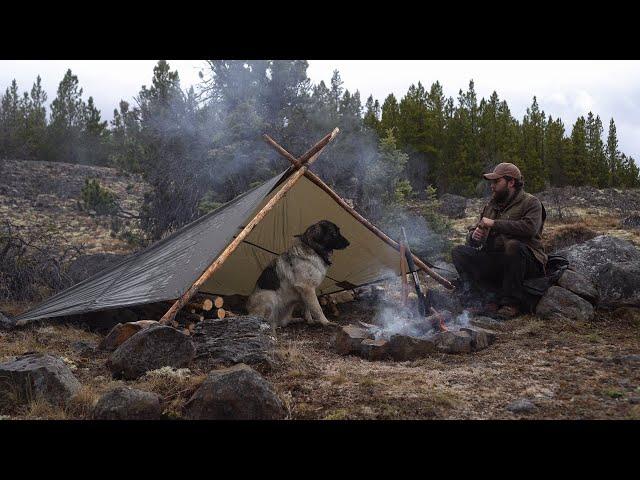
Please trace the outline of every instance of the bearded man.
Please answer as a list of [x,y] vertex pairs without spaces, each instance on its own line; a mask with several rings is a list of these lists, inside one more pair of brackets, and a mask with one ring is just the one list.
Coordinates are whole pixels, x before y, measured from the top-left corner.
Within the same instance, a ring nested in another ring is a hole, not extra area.
[[522,310],[531,310],[523,285],[524,279],[544,276],[547,257],[542,243],[541,236],[546,215],[544,208],[539,199],[523,190],[524,180],[519,168],[511,163],[499,163],[491,173],[487,173],[482,176],[491,182],[492,198],[481,212],[479,222],[469,230],[466,245],[457,246],[452,251],[452,259],[459,275],[458,286],[463,293],[490,300],[477,311],[503,318],[511,318],[518,315]]

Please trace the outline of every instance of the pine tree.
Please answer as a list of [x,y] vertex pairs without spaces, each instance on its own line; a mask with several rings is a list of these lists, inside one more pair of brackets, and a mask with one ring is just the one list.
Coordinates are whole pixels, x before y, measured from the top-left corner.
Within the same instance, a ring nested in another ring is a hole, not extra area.
[[56,96],[51,105],[51,121],[49,130],[48,149],[47,155],[49,160],[77,163],[79,159],[79,145],[83,128],[85,105],[81,97],[83,89],[79,87],[78,77],[72,74],[69,68],[58,87]]
[[618,149],[617,131],[613,117],[610,121],[606,149],[606,155],[609,173],[609,186],[616,186],[619,184],[619,180],[618,176],[621,165],[620,153]]
[[599,116],[595,117],[592,112],[589,112],[587,118],[585,127],[587,152],[588,156],[587,161],[587,176],[584,180],[591,185],[603,187],[607,185],[608,175],[606,157],[602,140],[602,134],[603,132],[602,123]]
[[393,94],[389,94],[383,103],[381,111],[381,120],[379,126],[379,134],[381,137],[386,135],[386,134],[390,129],[397,131],[400,115],[399,106],[395,96]]
[[528,108],[523,120],[522,127],[523,138],[522,151],[522,157],[523,161],[520,167],[529,190],[535,192],[542,190],[545,186],[545,182],[548,177],[547,168],[544,156],[544,133],[546,120],[544,111],[540,111],[536,98],[534,95],[532,106]]
[[581,116],[576,121],[572,129],[571,138],[571,151],[567,165],[566,173],[568,185],[584,185],[589,175],[587,168],[588,154],[586,142],[586,120]]
[[108,133],[107,127],[108,121],[102,121],[100,111],[95,107],[93,97],[89,97],[87,104],[84,107],[84,113],[83,126],[81,144],[81,152],[80,159],[82,163],[86,163],[94,165],[107,165],[108,161],[108,154],[106,149]]
[[23,115],[21,105],[21,100],[18,93],[18,87],[15,78],[6,90],[0,102],[0,154],[4,156],[12,156],[16,157],[20,155],[19,149],[24,123],[22,120]]
[[378,100],[374,100],[372,95],[370,95],[367,100],[365,107],[365,112],[363,122],[364,127],[374,132],[377,132],[379,127],[380,121],[380,106]]
[[566,165],[570,151],[567,150],[567,144],[565,141],[565,128],[560,118],[554,120],[550,115],[546,124],[544,144],[545,159],[548,169],[548,179],[550,184],[554,186],[563,186],[567,184],[567,180]]
[[25,144],[26,158],[33,159],[40,159],[44,158],[44,150],[46,145],[47,125],[47,112],[46,108],[47,94],[43,89],[41,83],[41,78],[38,74],[36,81],[33,85],[27,102],[25,93]]

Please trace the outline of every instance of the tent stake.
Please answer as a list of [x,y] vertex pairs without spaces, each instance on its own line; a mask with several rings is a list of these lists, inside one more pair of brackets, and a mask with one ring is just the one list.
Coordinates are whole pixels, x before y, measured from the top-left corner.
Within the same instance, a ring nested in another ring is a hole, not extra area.
[[163,316],[160,320],[160,324],[166,324],[173,323],[175,317],[178,311],[196,294],[199,289],[210,277],[226,260],[255,227],[304,174],[308,168],[317,158],[322,149],[338,134],[339,130],[337,127],[332,133],[326,136],[315,145],[306,155],[310,153],[307,163],[298,161],[300,166],[291,176],[281,188],[253,218],[205,271],[201,275],[193,284],[171,307]]

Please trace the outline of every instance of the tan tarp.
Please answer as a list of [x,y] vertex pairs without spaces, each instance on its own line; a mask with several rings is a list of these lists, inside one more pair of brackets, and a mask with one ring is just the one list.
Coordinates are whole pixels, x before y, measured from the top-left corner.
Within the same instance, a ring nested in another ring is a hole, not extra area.
[[[287,249],[295,240],[294,235],[302,233],[310,225],[321,220],[330,220],[340,228],[342,234],[351,242],[347,249],[334,251],[332,264],[327,273],[327,277],[320,287],[318,294],[331,293],[345,289],[335,283],[345,281],[357,286],[373,282],[379,279],[384,275],[399,274],[399,253],[383,241],[358,221],[323,190],[303,176],[283,198],[252,231],[244,242],[203,287],[201,291],[223,295],[236,293],[246,295],[251,293],[258,277],[264,268],[274,257]],[[274,195],[275,191],[259,206],[258,210]]]

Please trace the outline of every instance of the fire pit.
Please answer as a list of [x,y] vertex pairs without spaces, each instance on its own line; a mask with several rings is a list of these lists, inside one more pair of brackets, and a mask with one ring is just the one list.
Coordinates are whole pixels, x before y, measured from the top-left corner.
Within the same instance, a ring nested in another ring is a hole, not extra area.
[[387,310],[377,317],[380,324],[376,325],[360,322],[356,325],[349,325],[341,328],[335,336],[334,345],[337,352],[344,355],[354,354],[370,360],[379,360],[390,359],[398,361],[405,361],[425,357],[437,352],[452,353],[471,353],[488,347],[496,339],[496,334],[491,331],[471,325],[469,316],[466,311],[459,315],[455,316],[448,312],[441,312],[439,316],[417,317]]

